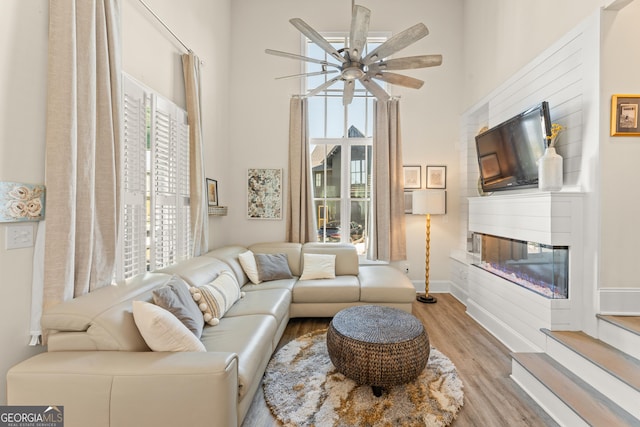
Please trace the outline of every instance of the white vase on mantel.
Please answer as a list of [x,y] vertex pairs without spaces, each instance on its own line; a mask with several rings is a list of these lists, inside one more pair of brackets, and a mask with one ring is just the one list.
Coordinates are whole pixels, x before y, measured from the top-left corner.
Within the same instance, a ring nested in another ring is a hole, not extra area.
[[563,158],[557,154],[554,147],[547,147],[544,154],[538,161],[538,186],[541,191],[558,191],[562,189],[563,183]]

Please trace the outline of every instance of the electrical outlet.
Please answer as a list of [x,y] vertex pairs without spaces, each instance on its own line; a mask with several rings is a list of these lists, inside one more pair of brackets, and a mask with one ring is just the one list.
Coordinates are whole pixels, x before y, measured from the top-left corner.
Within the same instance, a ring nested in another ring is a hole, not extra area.
[[402,265],[402,269],[407,276],[409,273],[409,264],[408,262],[404,262]]
[[14,249],[32,247],[33,243],[34,233],[32,225],[25,225],[22,224],[18,225],[6,225],[5,236],[6,238],[5,247],[7,250]]

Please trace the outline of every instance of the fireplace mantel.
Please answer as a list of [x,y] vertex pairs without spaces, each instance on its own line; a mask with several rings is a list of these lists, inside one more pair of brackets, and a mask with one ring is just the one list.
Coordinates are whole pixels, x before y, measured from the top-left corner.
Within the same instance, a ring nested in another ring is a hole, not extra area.
[[584,269],[583,252],[583,193],[563,192],[535,192],[527,193],[500,193],[489,196],[469,198],[469,231],[512,239],[541,243],[547,245],[569,247],[569,298],[557,300],[549,299],[522,288],[504,279],[479,268],[470,267],[468,277],[467,312],[498,337],[514,351],[541,351],[544,347],[544,337],[539,328],[554,330],[581,330],[582,277]]
[[491,196],[469,198],[469,231],[527,241],[531,241],[549,245],[563,245],[572,246],[582,243],[582,207],[583,193],[553,192],[535,192],[520,194],[495,194]]

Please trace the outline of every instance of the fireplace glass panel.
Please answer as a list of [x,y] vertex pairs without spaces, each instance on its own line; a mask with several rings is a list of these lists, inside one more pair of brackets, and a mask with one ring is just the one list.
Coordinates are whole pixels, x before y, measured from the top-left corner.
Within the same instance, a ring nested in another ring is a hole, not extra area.
[[551,299],[563,299],[568,298],[568,256],[569,248],[565,246],[553,246],[487,235],[481,235],[481,261],[476,266],[525,288]]

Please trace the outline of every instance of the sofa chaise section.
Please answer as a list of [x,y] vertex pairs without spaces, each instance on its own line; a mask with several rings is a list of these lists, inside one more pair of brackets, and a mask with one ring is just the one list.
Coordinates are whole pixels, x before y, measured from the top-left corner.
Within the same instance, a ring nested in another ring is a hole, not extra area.
[[173,426],[208,427],[212,425],[227,426],[239,425],[237,412],[229,409],[236,407],[238,358],[237,354],[226,352],[187,353],[104,351],[66,351],[43,353],[26,360],[12,368],[7,375],[7,400],[10,405],[64,405],[65,427],[110,427]]

